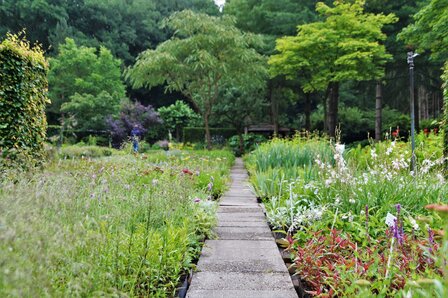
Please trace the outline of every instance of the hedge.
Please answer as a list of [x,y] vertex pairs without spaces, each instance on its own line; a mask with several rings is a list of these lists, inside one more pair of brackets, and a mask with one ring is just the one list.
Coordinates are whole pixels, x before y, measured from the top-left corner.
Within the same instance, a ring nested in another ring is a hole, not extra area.
[[[201,127],[185,127],[183,130],[183,142],[198,143],[205,143],[205,128]],[[235,129],[229,128],[210,128],[210,132],[213,144],[223,144],[231,137],[237,133]]]
[[[444,116],[443,120],[444,142],[444,154],[445,158],[448,158],[448,60],[444,65],[442,77],[443,85],[443,96],[444,100],[443,102]],[[448,160],[445,162],[446,166],[446,170],[448,170]]]
[[0,149],[1,153],[0,166],[20,164],[25,165],[40,163],[44,156],[44,143],[47,124],[45,114],[45,106],[49,101],[47,95],[48,87],[47,76],[48,66],[41,49],[37,46],[33,47],[24,39],[16,35],[8,34],[5,40],[0,43]]

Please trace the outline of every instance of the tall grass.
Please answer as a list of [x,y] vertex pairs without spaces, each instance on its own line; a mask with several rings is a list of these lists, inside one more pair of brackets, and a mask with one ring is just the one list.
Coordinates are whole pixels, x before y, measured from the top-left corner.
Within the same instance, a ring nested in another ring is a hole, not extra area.
[[[262,144],[248,157],[248,161],[254,165],[257,172],[264,172],[270,169],[278,168],[287,169],[309,166],[313,165],[315,160],[319,155],[321,159],[330,162],[333,160],[333,154],[329,143],[318,137],[304,137],[297,135],[291,139],[279,139],[277,138],[267,143]],[[294,172],[290,174],[294,177]],[[292,177],[285,177],[288,179]]]
[[[442,170],[443,159],[436,142],[439,136],[419,137],[417,152],[418,167],[415,173],[410,171],[410,147],[408,143],[398,141],[377,143],[363,148],[357,147],[340,153],[325,139],[304,139],[300,138],[277,140],[262,145],[246,159],[251,173],[251,181],[259,197],[269,199],[276,198],[275,204],[266,201],[268,215],[272,218],[279,218],[275,213],[282,207],[293,208],[289,201],[292,196],[295,202],[306,202],[325,207],[330,210],[355,214],[359,214],[367,205],[373,208],[379,217],[385,216],[388,212],[393,211],[396,204],[400,203],[408,214],[428,214],[424,206],[430,203],[441,203],[448,202],[448,187],[445,182]],[[293,225],[289,219],[280,222]]]
[[[118,156],[88,160],[60,160],[42,172],[28,173],[2,182],[0,194],[0,296],[5,297],[140,296],[163,297],[173,296],[179,281],[180,275],[191,267],[192,261],[200,253],[201,239],[209,235],[215,219],[215,204],[206,199],[211,194],[197,182],[199,176],[182,173],[182,169],[187,168],[205,175],[227,175],[233,158],[228,152],[210,153],[181,153],[171,155],[164,153],[137,157],[129,156]],[[224,186],[227,176],[219,176]],[[201,198],[201,203],[195,203],[195,198]]]

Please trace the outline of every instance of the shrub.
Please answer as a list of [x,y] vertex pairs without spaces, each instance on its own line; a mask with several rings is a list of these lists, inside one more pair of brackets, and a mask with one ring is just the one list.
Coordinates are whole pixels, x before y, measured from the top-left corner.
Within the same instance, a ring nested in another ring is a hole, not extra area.
[[240,156],[245,153],[255,150],[258,145],[266,141],[267,141],[266,137],[262,135],[258,134],[253,134],[249,133],[251,134],[246,134],[242,135],[243,139],[243,152],[241,151],[240,140],[240,136],[238,135],[233,136],[228,140],[228,144],[236,156]]
[[46,79],[48,67],[42,51],[38,46],[31,47],[29,43],[23,38],[9,34],[5,40],[0,44],[0,117],[1,121],[0,126],[0,166],[10,162],[23,165],[39,163],[43,158],[44,152],[44,143],[46,136],[46,127],[45,106],[49,101],[47,95],[48,84]]
[[[201,127],[187,127],[183,128],[184,138],[183,142],[198,143],[204,142],[205,138],[205,128]],[[236,130],[231,128],[210,128],[210,132],[212,140],[224,142],[232,136],[236,134]]]
[[82,146],[74,145],[70,146],[62,147],[59,154],[61,158],[67,159],[78,158],[96,158],[106,156],[110,156],[113,154],[114,150],[110,148],[105,147],[93,146]]
[[140,137],[145,137],[152,126],[162,123],[162,121],[157,113],[151,105],[145,106],[138,102],[133,102],[127,101],[122,104],[119,119],[113,119],[111,118],[107,121],[112,135],[114,147],[119,147],[130,135],[132,129],[137,126],[140,132]]

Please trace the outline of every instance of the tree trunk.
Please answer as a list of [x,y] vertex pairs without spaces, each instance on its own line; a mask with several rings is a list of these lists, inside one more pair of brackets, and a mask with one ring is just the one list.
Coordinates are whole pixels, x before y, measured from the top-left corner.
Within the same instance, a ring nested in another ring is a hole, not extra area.
[[242,133],[239,133],[239,144],[241,156],[244,155],[245,152],[244,147],[244,141]]
[[376,86],[376,104],[375,129],[375,141],[379,142],[382,138],[382,86],[381,81],[377,81]]
[[323,100],[324,101],[323,106],[324,120],[324,124],[323,131],[328,132],[328,117],[327,110],[328,110],[327,106],[328,102],[328,98],[330,94],[331,88],[331,84],[329,84],[325,92],[325,94]]
[[271,118],[274,129],[274,136],[278,136],[279,129],[278,120],[278,104],[276,96],[275,96],[273,91],[273,87],[271,84],[270,88],[269,93],[271,105]]
[[305,93],[305,128],[308,132],[309,131],[311,130],[311,94],[309,93]]
[[206,112],[204,115],[205,133],[206,141],[207,145],[207,149],[210,150],[212,149],[211,138],[211,136],[209,126],[209,117],[210,115]]
[[330,95],[328,105],[328,133],[331,138],[334,138],[336,135],[337,122],[338,108],[339,86],[339,82],[332,82],[331,85]]
[[176,129],[176,139],[179,143],[181,140],[181,135],[180,130],[181,132],[180,127],[181,126],[176,126],[175,131]]

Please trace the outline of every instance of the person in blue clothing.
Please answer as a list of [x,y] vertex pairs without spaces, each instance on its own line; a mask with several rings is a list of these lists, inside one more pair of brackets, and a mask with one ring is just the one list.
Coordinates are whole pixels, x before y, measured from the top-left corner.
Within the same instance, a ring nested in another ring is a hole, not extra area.
[[141,132],[138,127],[138,125],[134,125],[134,126],[131,132],[131,136],[133,145],[133,149],[134,153],[138,153],[139,147],[139,136],[141,133]]

